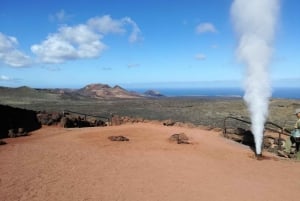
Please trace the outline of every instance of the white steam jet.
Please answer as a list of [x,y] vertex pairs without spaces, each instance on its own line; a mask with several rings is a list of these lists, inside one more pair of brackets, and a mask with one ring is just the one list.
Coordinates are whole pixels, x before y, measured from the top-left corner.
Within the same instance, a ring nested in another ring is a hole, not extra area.
[[269,75],[269,67],[273,50],[273,43],[276,29],[276,25],[279,12],[280,4],[280,0],[234,0],[231,7],[231,15],[238,38],[237,57],[246,67],[245,93],[244,100],[246,101],[251,118],[251,129],[254,136],[256,147],[256,154],[262,154],[262,146],[264,127],[268,114],[269,100],[271,96],[271,85]]

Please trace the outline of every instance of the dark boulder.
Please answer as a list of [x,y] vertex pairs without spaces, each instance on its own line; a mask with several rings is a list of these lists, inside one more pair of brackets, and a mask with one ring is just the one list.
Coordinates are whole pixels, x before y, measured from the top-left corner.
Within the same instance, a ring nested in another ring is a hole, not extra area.
[[[14,132],[15,133],[20,134],[30,132],[38,129],[42,126],[41,125],[37,118],[36,112],[31,110],[16,108],[4,105],[0,105],[0,123],[1,121],[0,128],[0,138],[4,138],[8,137],[9,131],[10,130]],[[21,131],[22,129],[22,133],[20,133]]]

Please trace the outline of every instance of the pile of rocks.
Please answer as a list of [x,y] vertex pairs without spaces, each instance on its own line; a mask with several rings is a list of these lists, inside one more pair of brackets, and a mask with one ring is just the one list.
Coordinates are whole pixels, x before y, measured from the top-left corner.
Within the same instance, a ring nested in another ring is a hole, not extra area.
[[8,137],[13,138],[22,136],[26,136],[28,135],[28,131],[27,133],[24,128],[19,128],[17,129],[9,129],[8,132]]
[[[251,131],[241,128],[232,128],[230,129],[226,129],[226,133],[223,135],[227,138],[232,140],[249,146],[254,149],[255,147],[255,143],[253,135]],[[275,134],[269,133],[271,134],[266,134],[263,138],[263,143],[262,145],[264,150],[265,150],[272,153],[278,154],[278,151],[283,150],[285,149],[286,143],[285,139],[281,138],[280,140]]]
[[62,113],[54,112],[39,111],[38,113],[37,111],[37,117],[39,121],[42,125],[49,125],[47,126],[55,125],[59,124],[63,116],[63,114]]
[[76,116],[68,114],[69,113],[48,112],[42,111],[44,112],[38,112],[37,117],[39,121],[42,125],[52,126],[53,125],[59,125],[65,128],[84,127],[107,126],[105,125],[108,125],[104,121],[97,119],[87,119],[80,116]]
[[135,123],[146,122],[146,120],[142,118],[134,118],[127,116],[121,116],[113,114],[111,117],[111,125],[113,126],[129,123]]
[[93,119],[95,120],[90,120],[83,118],[79,116],[78,117],[72,116],[65,116],[67,117],[63,117],[60,122],[60,125],[65,128],[72,128],[79,127],[77,128],[86,127],[95,127],[106,126],[107,124],[107,123],[101,120]]

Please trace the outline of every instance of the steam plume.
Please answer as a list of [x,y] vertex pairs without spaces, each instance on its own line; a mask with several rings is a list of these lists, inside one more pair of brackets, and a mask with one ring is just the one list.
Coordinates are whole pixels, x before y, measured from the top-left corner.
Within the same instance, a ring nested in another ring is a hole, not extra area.
[[251,129],[254,136],[256,147],[256,154],[261,154],[261,150],[264,126],[268,114],[269,100],[271,96],[271,87],[268,70],[271,59],[273,48],[272,50],[272,45],[275,33],[276,24],[279,11],[279,7],[280,3],[279,0],[234,0],[231,9],[231,14],[238,37],[237,57],[242,63],[246,65],[246,70],[245,91],[244,100],[246,101],[251,117]]

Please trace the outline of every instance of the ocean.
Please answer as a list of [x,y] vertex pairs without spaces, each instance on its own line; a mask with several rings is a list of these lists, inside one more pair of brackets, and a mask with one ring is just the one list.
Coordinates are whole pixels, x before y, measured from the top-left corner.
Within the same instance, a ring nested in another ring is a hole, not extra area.
[[[165,96],[170,97],[195,96],[214,97],[243,97],[244,95],[244,90],[240,88],[176,88],[157,88],[155,89],[150,89],[155,91],[156,91]],[[298,88],[285,88],[281,87],[283,88],[274,88],[272,92],[272,98],[293,99],[300,99],[300,87]],[[143,89],[139,88],[141,89],[130,89],[131,91],[135,91],[139,93],[143,93],[149,89]]]

